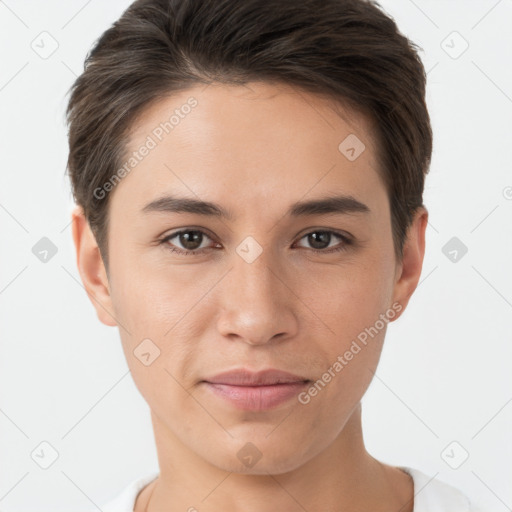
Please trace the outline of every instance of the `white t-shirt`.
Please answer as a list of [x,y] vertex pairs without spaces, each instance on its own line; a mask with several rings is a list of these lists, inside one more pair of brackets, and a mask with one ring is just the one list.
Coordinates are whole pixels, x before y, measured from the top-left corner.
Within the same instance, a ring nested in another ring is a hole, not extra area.
[[[467,497],[460,491],[448,484],[439,480],[432,479],[419,470],[402,466],[396,466],[400,469],[406,472],[413,478],[414,486],[414,505],[413,512],[481,512],[476,507],[472,505]],[[141,490],[158,476],[158,471],[140,478],[132,481],[121,493],[101,507],[102,512],[133,512],[136,499]]]

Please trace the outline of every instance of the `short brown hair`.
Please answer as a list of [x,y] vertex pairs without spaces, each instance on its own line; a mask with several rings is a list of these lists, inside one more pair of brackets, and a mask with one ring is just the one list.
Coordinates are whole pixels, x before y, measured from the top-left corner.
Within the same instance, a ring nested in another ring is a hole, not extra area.
[[377,127],[379,169],[389,195],[395,255],[401,261],[407,231],[417,207],[421,207],[425,176],[429,169],[432,150],[432,132],[425,100],[426,74],[415,44],[399,32],[394,20],[373,0],[136,0],[96,42],[86,58],[83,72],[73,84],[66,113],[69,126],[69,157],[67,163],[75,201],[81,206],[95,236],[108,271],[108,197],[99,199],[93,193],[113,176],[120,165],[126,149],[127,136],[137,115],[156,100],[198,84],[217,82],[232,85],[265,80],[284,83],[328,96],[369,116]]

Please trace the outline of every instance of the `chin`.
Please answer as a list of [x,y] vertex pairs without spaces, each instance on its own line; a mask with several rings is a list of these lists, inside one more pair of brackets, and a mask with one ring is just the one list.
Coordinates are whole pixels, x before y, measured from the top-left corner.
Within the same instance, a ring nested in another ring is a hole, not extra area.
[[268,430],[266,435],[243,437],[254,440],[243,442],[239,436],[231,440],[228,446],[221,447],[218,444],[212,452],[211,448],[208,453],[203,455],[203,458],[215,466],[222,470],[239,474],[256,475],[281,474],[293,471],[305,463],[308,457],[305,453],[296,448],[302,443],[293,442],[289,439],[285,446],[284,438],[276,436],[272,441],[271,437],[266,437]]

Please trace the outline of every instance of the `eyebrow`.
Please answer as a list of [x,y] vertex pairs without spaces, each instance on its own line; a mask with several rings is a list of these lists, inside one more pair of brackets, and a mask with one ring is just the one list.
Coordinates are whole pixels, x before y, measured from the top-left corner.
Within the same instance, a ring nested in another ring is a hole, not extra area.
[[[299,217],[316,215],[339,214],[369,213],[371,210],[367,205],[348,195],[335,195],[301,202],[297,202],[291,205],[287,213],[288,216]],[[172,196],[165,196],[148,203],[142,210],[143,213],[157,212],[170,213],[189,213],[226,219],[232,221],[234,220],[234,215],[220,205],[215,203],[191,198]]]

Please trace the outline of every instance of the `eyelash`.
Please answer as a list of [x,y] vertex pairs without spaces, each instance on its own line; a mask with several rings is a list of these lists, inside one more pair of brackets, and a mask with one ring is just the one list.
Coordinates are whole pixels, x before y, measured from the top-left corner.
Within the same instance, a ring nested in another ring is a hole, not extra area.
[[[200,255],[212,248],[205,248],[192,251],[169,246],[167,242],[183,233],[199,233],[211,239],[204,231],[197,229],[187,229],[170,234],[159,241],[159,244],[164,245],[166,249],[173,253],[186,256],[190,255],[195,256]],[[308,249],[318,254],[328,254],[346,251],[353,241],[346,236],[334,231],[326,230],[314,230],[302,236],[299,240],[300,240],[314,233],[326,233],[334,235],[342,240],[342,245],[336,248],[332,248],[328,250],[324,249]]]

